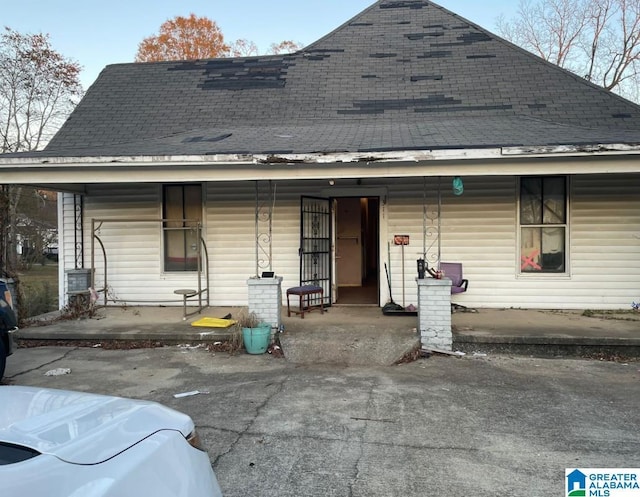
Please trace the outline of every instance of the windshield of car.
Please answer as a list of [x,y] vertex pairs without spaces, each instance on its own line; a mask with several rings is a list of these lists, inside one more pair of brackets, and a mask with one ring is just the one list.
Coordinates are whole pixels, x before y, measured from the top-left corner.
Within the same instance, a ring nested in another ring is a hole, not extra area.
[[0,442],[0,465],[6,465],[24,461],[41,454],[37,451],[29,448],[7,443],[3,442]]

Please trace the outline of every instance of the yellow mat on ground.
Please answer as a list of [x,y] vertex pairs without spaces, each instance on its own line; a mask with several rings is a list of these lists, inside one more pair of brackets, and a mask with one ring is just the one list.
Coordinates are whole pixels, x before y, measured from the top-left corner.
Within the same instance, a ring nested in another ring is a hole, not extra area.
[[200,319],[191,323],[191,326],[198,327],[222,328],[226,328],[231,326],[238,321],[231,319],[227,319],[208,317],[204,317]]

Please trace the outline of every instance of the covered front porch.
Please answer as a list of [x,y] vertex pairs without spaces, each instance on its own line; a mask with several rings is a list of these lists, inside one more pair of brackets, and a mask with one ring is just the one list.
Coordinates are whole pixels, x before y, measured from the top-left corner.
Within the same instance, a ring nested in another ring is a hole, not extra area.
[[[539,356],[576,356],[610,358],[640,358],[640,313],[629,311],[601,311],[597,312],[492,308],[452,312],[453,350],[464,352],[469,357],[506,353]],[[318,312],[305,313],[304,320],[297,316],[287,317],[286,308],[282,311],[283,333],[278,334],[285,358],[294,362],[345,365],[365,364],[392,365],[419,347],[416,316],[385,316],[376,306],[334,306],[322,315]],[[19,332],[17,338],[23,346],[70,341],[97,344],[121,340],[130,346],[151,346],[185,344],[205,344],[216,350],[216,343],[222,344],[230,335],[230,330],[192,327],[191,323],[203,316],[214,317],[237,316],[242,307],[211,307],[183,322],[181,307],[110,307],[97,309],[92,318],[53,321],[54,316],[44,316]]]

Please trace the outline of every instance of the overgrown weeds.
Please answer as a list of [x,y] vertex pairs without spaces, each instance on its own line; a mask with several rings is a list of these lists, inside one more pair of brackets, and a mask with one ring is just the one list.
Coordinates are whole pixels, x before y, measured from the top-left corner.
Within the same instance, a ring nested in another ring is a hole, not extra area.
[[68,304],[62,309],[60,317],[61,320],[67,319],[94,318],[97,310],[95,305],[91,300],[89,295],[78,295],[70,297]]
[[634,309],[630,310],[597,310],[587,309],[582,312],[582,316],[596,318],[612,320],[629,321],[640,321],[640,313]]
[[43,314],[57,310],[58,304],[57,287],[52,285],[47,281],[35,284],[34,283],[24,284],[22,288],[21,299],[21,304],[24,309],[24,317],[31,317]]

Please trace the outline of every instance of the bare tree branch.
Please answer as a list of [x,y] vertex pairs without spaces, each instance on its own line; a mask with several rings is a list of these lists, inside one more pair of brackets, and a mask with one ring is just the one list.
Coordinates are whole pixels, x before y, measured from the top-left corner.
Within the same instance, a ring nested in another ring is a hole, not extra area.
[[[21,34],[7,27],[0,34],[0,153],[30,151],[42,148],[53,135],[69,114],[82,93],[79,77],[80,65],[67,59],[51,48],[48,36],[43,34],[27,35]],[[35,189],[16,186],[0,186],[0,272],[16,277],[17,257],[16,243],[19,230],[18,221],[24,199],[33,197]]]
[[65,58],[51,48],[48,36],[40,34],[32,35],[23,35],[5,27],[4,33],[0,37],[0,141],[2,153],[35,150],[45,145],[73,108],[82,91],[79,81],[80,65]]
[[543,58],[571,71],[609,90],[614,90],[628,97],[637,99],[640,74],[640,2],[636,0],[521,0],[515,19],[506,20],[502,17],[498,21],[498,32],[504,37]]
[[302,44],[290,40],[286,40],[277,44],[273,43],[270,47],[270,53],[275,55],[279,54],[292,53],[300,50],[303,46]]
[[231,44],[229,52],[232,57],[244,57],[255,56],[259,55],[259,51],[257,46],[254,42],[244,39],[239,39]]

